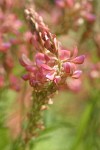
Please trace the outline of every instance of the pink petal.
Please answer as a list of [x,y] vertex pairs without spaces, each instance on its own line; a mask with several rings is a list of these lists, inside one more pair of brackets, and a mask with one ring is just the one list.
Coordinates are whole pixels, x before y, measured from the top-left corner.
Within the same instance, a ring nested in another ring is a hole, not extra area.
[[30,42],[34,44],[34,47],[37,49],[35,50],[39,50],[39,38],[37,33],[35,31],[32,37]]
[[41,72],[37,72],[36,75],[36,79],[40,81],[43,81],[44,77],[44,76]]
[[19,60],[21,65],[23,66],[32,65],[32,63],[27,57],[25,54],[22,54],[22,56]]
[[54,74],[55,76],[54,71],[53,73],[49,73],[46,75],[46,79],[47,78],[52,81],[54,78]]
[[55,76],[54,81],[55,84],[57,84],[61,81],[61,77],[59,76]]
[[60,49],[59,54],[61,60],[66,60],[70,58],[70,51],[66,50],[61,50]]
[[70,74],[71,67],[70,63],[66,62],[68,63],[64,63],[63,67],[64,66],[65,73],[66,72],[68,74]]
[[86,55],[82,55],[80,56],[79,56],[71,60],[72,62],[78,64],[82,64],[84,62],[85,56]]
[[35,60],[40,59],[38,60],[44,61],[44,54],[40,53],[37,53],[35,56]]
[[39,59],[43,61],[44,61],[44,54],[40,53],[37,53],[35,56],[35,60]]
[[35,56],[36,65],[39,67],[41,66],[41,64],[45,63],[45,61],[44,54],[41,53],[37,53]]
[[42,69],[49,71],[50,71],[54,70],[49,66],[45,64],[43,64],[41,65]]
[[78,54],[78,50],[77,46],[73,49],[72,54],[72,58],[75,58]]
[[55,3],[56,1],[56,5],[62,8],[64,8],[65,4],[64,1],[60,0],[56,0]]
[[81,70],[78,70],[74,72],[72,76],[72,78],[73,78],[77,79],[81,76],[82,72]]
[[82,83],[80,79],[68,78],[67,79],[67,85],[70,90],[74,92],[79,92],[81,89],[81,85]]
[[35,72],[36,68],[32,66],[29,65],[25,67],[27,71],[34,72]]
[[22,76],[22,79],[26,81],[27,80],[29,80],[29,74],[26,74]]
[[86,13],[84,16],[84,17],[87,21],[91,22],[95,21],[96,17],[95,15],[90,13]]
[[63,64],[64,69],[66,73],[66,74],[70,74],[71,75],[75,69],[76,67],[73,63],[67,62]]
[[50,58],[48,55],[44,54],[45,61],[47,62],[51,59]]

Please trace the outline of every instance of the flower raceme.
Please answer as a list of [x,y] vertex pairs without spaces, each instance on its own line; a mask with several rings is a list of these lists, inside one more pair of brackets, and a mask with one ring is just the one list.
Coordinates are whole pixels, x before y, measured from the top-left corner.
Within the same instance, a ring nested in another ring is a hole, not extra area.
[[[73,51],[73,52],[67,49],[62,49],[59,42],[57,40],[55,35],[50,32],[48,28],[44,23],[42,18],[34,11],[30,9],[28,10],[26,10],[26,12],[27,18],[31,26],[31,28],[33,35],[33,41],[37,52],[34,57],[34,60],[31,61],[24,53],[20,59],[20,64],[26,69],[27,73],[28,74],[24,74],[22,77],[25,81],[28,80],[30,84],[34,89],[38,89],[41,90],[41,88],[45,87],[52,82],[54,84],[57,86],[59,86],[65,83],[67,78],[69,76],[76,79],[79,78],[82,73],[82,71],[77,69],[77,67],[78,65],[83,63],[85,58],[85,56],[84,55],[78,56],[78,50],[76,46]],[[35,41],[34,39],[35,36]]]
[[[28,73],[22,76],[24,77],[21,77],[25,80],[29,80],[31,86],[35,87],[38,86],[44,86],[42,85],[48,82],[51,81],[57,84],[59,84],[63,82],[61,81],[65,82],[66,78],[69,76],[71,76],[73,78],[79,78],[82,72],[81,70],[77,70],[77,66],[78,64],[82,64],[84,61],[85,56],[83,55],[75,57],[76,58],[70,57],[70,51],[66,50],[60,50],[59,56],[58,54],[59,60],[58,58],[54,56],[49,53],[49,55],[44,54],[39,52],[35,55],[35,61],[33,62],[31,61],[23,54],[21,59],[20,60],[21,65],[24,66]],[[67,53],[66,54],[69,52],[69,56],[67,55],[64,55],[64,57],[62,57],[63,53]],[[65,58],[66,56],[66,60]],[[49,56],[50,55],[52,56]]]
[[52,103],[51,99],[57,90],[67,83],[66,81],[68,77],[72,77],[74,79],[78,79],[82,73],[82,71],[78,70],[77,66],[83,63],[85,58],[85,56],[84,55],[78,56],[78,50],[76,46],[72,51],[71,51],[67,49],[63,49],[61,46],[60,42],[57,40],[55,35],[51,33],[48,27],[44,24],[43,20],[35,11],[31,9],[27,9],[26,11],[25,9],[26,19],[28,20],[31,30],[32,34],[31,43],[33,43],[36,50],[36,54],[32,60],[29,59],[28,56],[23,53],[20,59],[19,58],[20,63],[25,69],[27,73],[22,76],[22,77],[25,81],[29,81],[30,84],[33,89],[31,105],[30,114],[28,117],[28,122],[27,133],[25,133],[25,139],[26,139],[30,140],[32,136],[36,137],[37,133],[37,128],[42,129],[43,129],[43,122],[41,122],[41,111],[47,109],[47,105]]

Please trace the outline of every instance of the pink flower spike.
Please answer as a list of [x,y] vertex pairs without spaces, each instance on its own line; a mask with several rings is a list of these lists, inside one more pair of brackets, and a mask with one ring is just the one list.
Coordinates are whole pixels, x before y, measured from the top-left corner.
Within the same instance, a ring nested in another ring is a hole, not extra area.
[[20,64],[23,66],[33,65],[32,64],[32,63],[27,57],[25,54],[22,54],[22,56],[19,60]]
[[73,73],[72,78],[78,79],[78,77],[79,79],[82,73],[82,71],[81,70],[77,70]]
[[71,60],[73,63],[78,64],[82,64],[84,62],[85,56],[86,55],[82,55],[80,56],[79,56]]

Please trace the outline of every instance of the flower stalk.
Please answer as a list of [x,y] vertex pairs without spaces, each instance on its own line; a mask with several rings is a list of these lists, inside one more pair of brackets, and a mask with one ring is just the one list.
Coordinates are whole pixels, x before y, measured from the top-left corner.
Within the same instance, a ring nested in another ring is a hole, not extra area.
[[33,60],[30,60],[24,53],[20,59],[20,63],[25,69],[27,73],[22,76],[23,80],[28,81],[30,85],[33,89],[31,104],[31,107],[29,112],[27,115],[27,126],[25,130],[24,136],[24,140],[26,144],[27,143],[34,137],[34,138],[38,136],[40,130],[44,129],[44,127],[41,117],[42,119],[42,110],[45,110],[50,101],[50,99],[55,93],[62,85],[66,84],[67,77],[71,77],[75,79],[79,78],[82,73],[82,71],[77,69],[78,65],[83,63],[85,58],[85,56],[84,55],[78,56],[77,57],[78,51],[77,47],[74,48],[73,52],[67,49],[63,49],[60,43],[57,39],[55,35],[51,33],[49,28],[47,27],[43,21],[42,17],[35,12],[36,11],[30,8],[25,10],[26,18],[29,24],[32,34],[32,43],[33,43],[36,50],[36,53]]
[[44,126],[42,118],[42,111],[47,109],[47,104],[48,106],[50,94],[54,93],[56,90],[53,85],[51,85],[46,89],[44,89],[40,91],[33,91],[32,96],[32,102],[30,111],[28,115],[28,122],[26,130],[25,139],[26,144],[31,138],[36,137],[38,136],[39,132],[39,131],[44,129]]

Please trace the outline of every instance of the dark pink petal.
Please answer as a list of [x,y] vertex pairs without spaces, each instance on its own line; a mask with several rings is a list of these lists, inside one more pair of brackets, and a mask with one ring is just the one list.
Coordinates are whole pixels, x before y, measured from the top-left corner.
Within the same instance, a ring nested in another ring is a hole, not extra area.
[[54,70],[49,66],[45,64],[43,64],[41,65],[42,69],[49,71],[50,71]]
[[24,66],[32,65],[32,62],[29,60],[25,54],[22,54],[22,56],[19,60],[21,65]]
[[30,65],[29,65],[25,67],[27,71],[34,72],[35,72],[36,68]]
[[61,60],[66,60],[70,58],[70,51],[66,50],[61,50],[60,49],[59,54]]
[[34,87],[38,85],[39,83],[39,81],[32,79],[29,80],[30,85]]
[[29,80],[29,74],[26,74],[22,76],[22,79],[26,81],[27,80]]
[[45,61],[44,54],[41,53],[37,53],[35,56],[36,65],[39,67],[41,66],[41,64],[45,63]]
[[74,67],[75,65],[71,63],[67,62],[63,64],[64,69],[67,75],[68,74],[72,74],[74,70]]
[[72,62],[78,64],[82,64],[84,62],[85,56],[86,55],[82,55],[80,56],[79,56],[71,60]]
[[48,55],[44,54],[45,61],[47,62],[51,59]]
[[47,39],[44,44],[44,46],[46,49],[50,49],[51,48],[51,44],[50,39]]
[[44,77],[45,76],[41,73],[43,72],[38,72],[35,74],[37,81],[38,79],[41,83],[43,81]]
[[77,79],[81,76],[82,72],[81,70],[78,70],[74,72],[72,76],[72,78],[73,78]]
[[64,65],[64,68],[65,72],[69,74],[70,74],[71,67],[70,63],[66,62],[68,63],[64,63],[63,67]]

